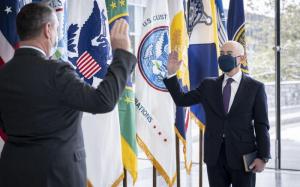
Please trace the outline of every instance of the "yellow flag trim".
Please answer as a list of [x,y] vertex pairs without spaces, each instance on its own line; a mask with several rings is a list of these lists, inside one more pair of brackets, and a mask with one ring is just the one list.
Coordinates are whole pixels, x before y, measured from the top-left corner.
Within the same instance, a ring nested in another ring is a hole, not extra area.
[[133,179],[133,180],[134,185],[137,179],[137,173],[138,175],[137,166],[137,157],[133,150],[132,150],[130,146],[127,142],[123,136],[121,137],[122,151],[122,155],[123,163],[125,168],[131,175]]
[[112,185],[112,187],[118,187],[123,180],[124,178],[124,173],[122,173],[119,177]]
[[217,24],[217,20],[216,16],[217,14],[216,9],[215,0],[210,0],[212,15],[213,30],[214,32],[214,42],[216,46],[217,57],[219,57],[220,53],[219,44],[218,33]]
[[127,16],[129,16],[129,14],[127,13],[122,13],[124,14],[119,14],[113,17],[109,20],[109,24],[110,24],[120,18]]
[[190,115],[191,115],[191,119],[194,120],[199,127],[200,128],[203,130],[205,130],[205,125],[197,118],[193,112],[191,112]]
[[188,175],[190,175],[192,167],[192,162],[190,163],[187,162],[186,149],[187,149],[186,140],[182,137],[177,128],[175,128],[175,132],[177,136],[182,143],[183,144],[184,160],[186,170]]
[[155,158],[152,154],[149,149],[138,135],[137,136],[137,142],[141,148],[145,153],[150,161],[151,161],[153,165],[156,169],[161,175],[165,180],[169,187],[172,187],[174,184],[176,180],[177,174],[175,173],[172,178],[170,177],[160,164]]

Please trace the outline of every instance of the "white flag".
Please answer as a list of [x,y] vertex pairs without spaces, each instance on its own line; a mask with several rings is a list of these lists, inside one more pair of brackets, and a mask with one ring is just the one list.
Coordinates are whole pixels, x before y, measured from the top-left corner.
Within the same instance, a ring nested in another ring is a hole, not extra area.
[[[68,0],[68,58],[71,64],[75,67],[78,74],[88,83],[94,86],[97,86],[106,73],[112,57],[111,52],[107,14],[105,0]],[[88,186],[101,187],[117,186],[123,180],[123,168],[121,150],[121,139],[118,110],[117,106],[112,112],[105,114],[96,114],[96,115],[84,113],[83,115],[82,126],[85,145],[87,168]]]
[[174,128],[175,118],[175,110],[172,98],[165,87],[163,80],[167,75],[167,64],[169,51],[169,25],[168,4],[167,0],[152,0],[148,2],[142,26],[142,36],[138,52],[138,65],[136,68],[136,116],[137,124],[138,144],[152,162],[154,166],[169,186],[173,186],[176,179],[175,134]]

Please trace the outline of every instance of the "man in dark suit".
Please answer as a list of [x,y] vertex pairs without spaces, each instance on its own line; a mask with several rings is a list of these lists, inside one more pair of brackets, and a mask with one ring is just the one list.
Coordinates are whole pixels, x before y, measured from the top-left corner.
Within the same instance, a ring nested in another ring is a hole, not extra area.
[[128,25],[124,20],[117,22],[112,30],[111,41],[114,52],[113,60],[103,81],[95,88],[83,82],[77,75],[74,69],[67,62],[49,60],[51,50],[56,44],[58,21],[53,9],[44,4],[37,3],[24,6],[17,16],[17,30],[21,40],[20,49],[16,50],[14,57],[0,71],[0,123],[8,137],[1,154],[0,163],[0,187],[85,187],[87,183],[86,175],[85,154],[81,125],[82,111],[93,113],[104,113],[112,111],[125,87],[128,78],[136,63],[136,57],[128,52],[130,45],[128,34]]
[[[201,84],[198,88],[187,93],[182,92],[175,74],[180,67],[181,63],[178,59],[176,52],[172,52],[169,59],[168,68],[169,77],[163,80],[177,106],[190,106],[201,102],[204,107],[206,114],[206,126],[204,138],[204,160],[207,165],[209,183],[211,187],[228,187],[232,184],[235,187],[255,187],[255,172],[262,172],[266,163],[270,157],[270,149],[269,126],[267,108],[267,101],[264,86],[263,84],[247,76],[240,71],[240,62],[245,59],[243,46],[236,42],[230,41],[222,45],[221,54],[218,60],[220,69],[225,73],[221,76],[217,78],[210,78],[203,80]],[[257,157],[252,164],[253,172],[245,172],[242,155],[257,151]]]

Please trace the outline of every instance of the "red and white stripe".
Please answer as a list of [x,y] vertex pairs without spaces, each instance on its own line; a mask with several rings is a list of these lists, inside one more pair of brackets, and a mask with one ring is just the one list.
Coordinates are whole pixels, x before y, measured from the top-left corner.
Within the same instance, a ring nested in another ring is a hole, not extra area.
[[[0,69],[2,65],[7,62],[13,57],[15,50],[7,40],[0,30]],[[0,153],[1,153],[4,143],[4,142],[7,138],[5,134],[4,133],[0,127]]]
[[7,137],[4,133],[0,127],[0,153],[1,153],[4,143],[7,139]]
[[101,70],[101,68],[100,66],[86,50],[79,58],[76,63],[80,73],[86,78],[88,79],[92,78],[95,74]]
[[4,35],[3,35],[1,31],[0,32],[0,56],[3,62],[5,63],[7,62],[13,57],[15,50],[7,40]]

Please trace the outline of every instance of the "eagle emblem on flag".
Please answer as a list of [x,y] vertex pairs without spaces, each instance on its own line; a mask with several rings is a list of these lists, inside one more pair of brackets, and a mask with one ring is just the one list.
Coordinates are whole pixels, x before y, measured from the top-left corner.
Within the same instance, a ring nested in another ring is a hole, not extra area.
[[163,80],[167,75],[167,65],[169,50],[169,28],[164,26],[162,27],[158,27],[150,31],[143,39],[139,48],[138,55],[138,66],[144,78],[150,86],[158,90],[163,91],[167,91],[163,82]]
[[199,23],[204,23],[207,25],[211,25],[212,23],[212,17],[207,14],[204,9],[203,1],[201,0],[191,0],[190,3],[190,13],[188,23],[188,32],[190,36],[192,32],[194,27]]
[[92,85],[94,76],[101,79],[105,76],[108,67],[108,63],[112,58],[110,43],[108,39],[109,32],[106,28],[107,17],[105,15],[104,9],[100,11],[97,1],[94,1],[94,5],[92,11],[90,15],[81,28],[76,24],[71,24],[68,29],[68,44],[69,60],[76,68],[76,72],[88,83]]

